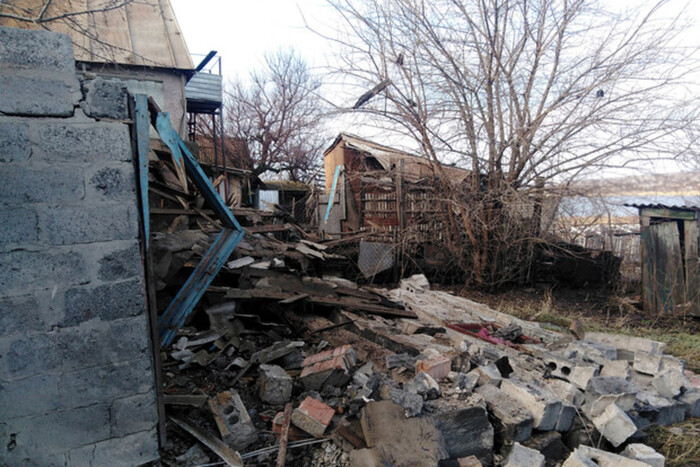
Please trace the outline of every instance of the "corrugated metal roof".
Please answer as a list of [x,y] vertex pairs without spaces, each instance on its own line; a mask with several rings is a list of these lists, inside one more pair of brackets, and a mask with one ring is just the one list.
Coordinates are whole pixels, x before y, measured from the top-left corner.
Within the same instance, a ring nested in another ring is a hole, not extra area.
[[700,206],[694,205],[676,205],[654,204],[645,204],[629,203],[625,203],[624,206],[632,207],[640,209],[662,209],[671,210],[694,211],[700,211]]
[[[73,39],[75,56],[78,61],[192,70],[194,66],[173,10],[169,0],[136,0],[131,2],[110,0],[53,0],[47,8],[40,23],[5,17],[0,18],[0,25],[32,29],[45,28],[52,31],[66,33]],[[47,0],[17,0],[10,3],[0,2],[0,10],[4,13],[30,19],[38,17],[46,4]]]

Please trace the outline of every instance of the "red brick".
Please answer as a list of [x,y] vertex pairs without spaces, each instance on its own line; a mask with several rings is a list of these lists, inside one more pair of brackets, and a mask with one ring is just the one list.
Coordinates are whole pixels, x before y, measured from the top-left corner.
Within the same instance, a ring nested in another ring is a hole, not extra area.
[[337,356],[330,359],[325,360],[317,362],[311,365],[304,367],[301,373],[302,378],[303,377],[310,374],[322,372],[328,370],[338,369],[339,370],[345,371],[348,369],[342,356]]
[[316,437],[321,437],[330,423],[335,412],[333,408],[322,402],[308,396],[292,414],[292,423],[296,426]]
[[436,355],[424,360],[420,360],[416,362],[416,374],[422,371],[429,375],[437,381],[444,379],[449,373],[451,369],[451,360],[448,358],[441,355]]

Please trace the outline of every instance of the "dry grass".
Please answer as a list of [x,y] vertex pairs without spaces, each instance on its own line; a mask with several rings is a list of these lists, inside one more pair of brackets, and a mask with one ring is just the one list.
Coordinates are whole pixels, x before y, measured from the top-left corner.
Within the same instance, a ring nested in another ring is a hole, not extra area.
[[652,427],[647,430],[649,436],[647,443],[666,457],[666,466],[670,467],[691,466],[700,466],[700,418],[696,418],[668,427]]

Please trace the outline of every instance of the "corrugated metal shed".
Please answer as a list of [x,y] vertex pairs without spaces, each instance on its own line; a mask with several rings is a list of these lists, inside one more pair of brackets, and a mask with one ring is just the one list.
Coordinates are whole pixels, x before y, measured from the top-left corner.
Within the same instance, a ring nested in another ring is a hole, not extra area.
[[52,31],[66,33],[73,39],[75,56],[78,61],[189,70],[194,68],[189,52],[169,0],[140,0],[131,2],[110,0],[55,0],[51,2],[44,0],[17,0],[10,3],[0,1],[0,9],[3,13],[29,19],[38,18],[47,4],[40,23],[5,17],[0,18],[0,25],[34,29],[46,28]]
[[187,100],[188,111],[204,113],[213,111],[217,109],[221,106],[223,99],[222,76],[215,74],[204,72],[196,72],[188,82],[185,87],[185,93]]

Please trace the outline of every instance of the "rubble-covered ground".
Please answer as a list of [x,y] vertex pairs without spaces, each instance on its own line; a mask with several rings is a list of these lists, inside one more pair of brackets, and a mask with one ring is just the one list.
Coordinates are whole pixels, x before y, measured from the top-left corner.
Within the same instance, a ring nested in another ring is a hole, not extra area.
[[392,290],[361,287],[333,273],[332,263],[339,258],[324,245],[308,242],[292,244],[248,237],[206,294],[200,309],[163,354],[163,390],[168,416],[168,447],[162,454],[163,465],[274,465],[281,461],[289,465],[319,466],[352,465],[362,466],[497,465],[522,466],[663,465],[663,456],[648,445],[661,427],[685,426],[700,414],[700,380],[687,363],[669,354],[665,343],[635,336],[591,331],[582,325],[560,330],[502,313],[486,305],[431,288],[424,276],[411,277]]

